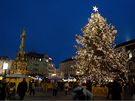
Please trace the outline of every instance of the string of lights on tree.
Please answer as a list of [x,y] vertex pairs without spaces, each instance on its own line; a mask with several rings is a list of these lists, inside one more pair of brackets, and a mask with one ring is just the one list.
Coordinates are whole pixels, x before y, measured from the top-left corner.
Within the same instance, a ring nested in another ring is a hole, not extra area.
[[92,18],[88,19],[88,24],[84,27],[82,29],[83,34],[82,36],[79,34],[76,35],[76,39],[77,45],[75,46],[77,50],[75,58],[76,62],[75,68],[79,73],[83,79],[84,77],[89,77],[100,82],[103,81],[107,80],[112,79],[116,76],[121,78],[126,77],[127,71],[126,64],[128,60],[128,55],[125,50],[124,48],[120,48],[116,49],[115,46],[116,46],[114,41],[117,34],[117,29],[116,31],[115,27],[110,24],[107,24],[106,19],[105,19],[100,15],[97,7],[95,6],[94,5],[93,10],[94,11],[91,15],[91,17]]

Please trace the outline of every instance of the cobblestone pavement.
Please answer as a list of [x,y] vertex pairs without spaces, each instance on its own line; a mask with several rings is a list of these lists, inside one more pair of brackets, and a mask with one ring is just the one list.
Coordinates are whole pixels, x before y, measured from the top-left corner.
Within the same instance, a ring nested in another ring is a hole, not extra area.
[[36,91],[36,92],[35,96],[31,96],[27,93],[25,97],[25,100],[72,100],[72,96],[70,92],[68,95],[65,95],[63,91],[58,91],[57,96],[53,96],[52,93],[52,91],[44,92],[43,92],[41,88],[37,88]]
[[[24,100],[72,100],[72,92],[70,91],[67,96],[66,94],[65,96],[64,91],[58,91],[58,92],[57,96],[52,96],[52,91],[44,92],[43,92],[41,88],[36,88],[36,95],[35,96],[31,96],[27,93]],[[105,98],[103,97],[94,97],[94,100],[105,100]]]

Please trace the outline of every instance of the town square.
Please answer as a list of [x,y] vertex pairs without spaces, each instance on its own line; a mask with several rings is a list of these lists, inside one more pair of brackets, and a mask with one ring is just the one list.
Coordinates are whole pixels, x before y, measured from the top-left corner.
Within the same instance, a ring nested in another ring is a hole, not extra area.
[[117,1],[111,0],[105,0],[100,1],[98,0],[31,0],[1,0],[0,3],[0,39],[0,100],[135,100],[135,38],[134,29],[135,7],[134,5],[135,1],[131,0],[121,0]]

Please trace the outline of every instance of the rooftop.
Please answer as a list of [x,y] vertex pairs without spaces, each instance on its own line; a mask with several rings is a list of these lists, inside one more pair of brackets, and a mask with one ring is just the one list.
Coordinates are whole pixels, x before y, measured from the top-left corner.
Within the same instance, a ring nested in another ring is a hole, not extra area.
[[135,45],[135,39],[121,43],[117,45],[116,44],[116,48],[124,46],[130,46]]
[[61,62],[62,63],[70,61],[73,61],[75,59],[69,58]]

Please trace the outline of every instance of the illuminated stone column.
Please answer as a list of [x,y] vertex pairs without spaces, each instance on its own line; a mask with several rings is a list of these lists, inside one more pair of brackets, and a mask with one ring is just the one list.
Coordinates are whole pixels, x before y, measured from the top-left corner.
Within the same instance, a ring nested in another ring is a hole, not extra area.
[[24,56],[25,53],[24,48],[24,44],[25,36],[26,34],[24,29],[21,35],[21,39],[20,48],[19,46],[20,50],[17,54],[16,58],[13,62],[12,68],[11,71],[13,74],[17,74],[15,73],[20,74],[27,74],[27,62]]

